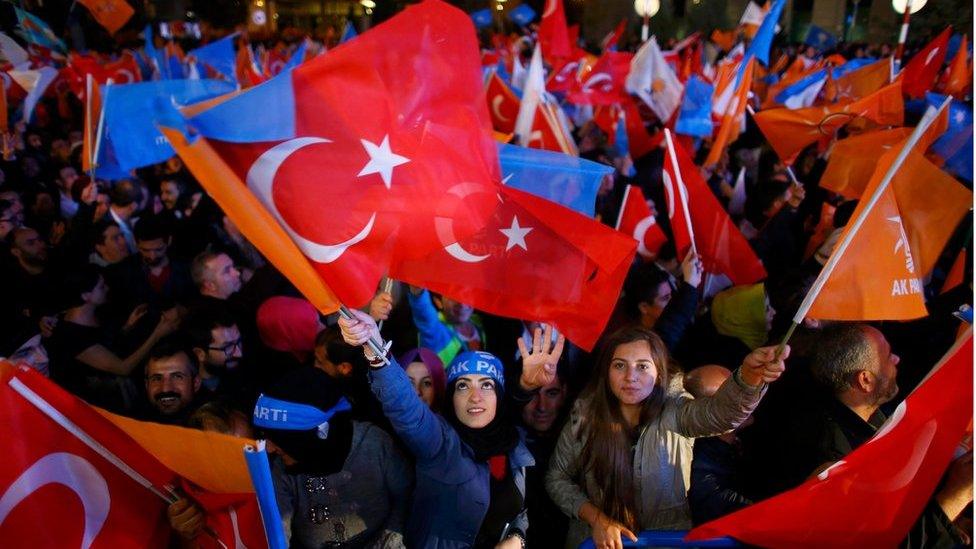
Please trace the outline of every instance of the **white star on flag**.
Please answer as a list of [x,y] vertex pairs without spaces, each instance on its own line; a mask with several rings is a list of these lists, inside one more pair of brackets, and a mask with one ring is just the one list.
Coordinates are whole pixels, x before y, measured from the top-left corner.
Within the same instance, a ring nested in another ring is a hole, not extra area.
[[533,228],[529,227],[520,227],[516,216],[513,216],[511,227],[507,229],[498,229],[507,237],[506,250],[507,251],[516,246],[518,246],[527,251],[527,247],[525,237]]
[[369,161],[357,176],[362,176],[377,173],[379,173],[387,189],[390,189],[393,169],[397,166],[407,163],[410,159],[393,153],[390,148],[389,143],[389,137],[387,134],[379,146],[362,138],[361,142],[370,158]]

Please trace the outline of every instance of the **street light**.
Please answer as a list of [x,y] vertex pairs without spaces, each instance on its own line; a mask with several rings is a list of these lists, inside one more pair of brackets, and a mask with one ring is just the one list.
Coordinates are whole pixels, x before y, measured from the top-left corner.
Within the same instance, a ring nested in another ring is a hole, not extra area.
[[[909,0],[892,0],[893,9],[900,14],[904,14],[906,6],[909,2]],[[927,4],[927,0],[911,0],[910,14],[915,14]]]
[[648,39],[649,29],[649,19],[657,14],[660,8],[660,0],[635,0],[634,7],[637,14],[643,18],[642,31],[642,41],[646,41]]

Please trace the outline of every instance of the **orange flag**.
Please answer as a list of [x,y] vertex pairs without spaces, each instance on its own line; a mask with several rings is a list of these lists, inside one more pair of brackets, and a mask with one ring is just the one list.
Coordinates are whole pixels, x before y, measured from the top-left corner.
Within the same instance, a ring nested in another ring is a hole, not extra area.
[[[862,224],[830,275],[806,316],[811,318],[841,320],[907,320],[926,316],[922,281],[932,269],[947,242],[972,204],[972,192],[935,166],[920,153],[913,151],[908,156]],[[895,147],[883,154],[863,196],[872,196],[902,148]],[[868,204],[869,200],[861,200],[851,219],[857,219]]]
[[911,134],[913,128],[895,128],[888,130],[874,131],[840,140],[834,146],[828,163],[820,182],[820,186],[850,199],[856,199],[860,197],[872,176],[882,155]]
[[738,34],[736,30],[724,30],[714,29],[709,39],[718,46],[721,50],[726,52],[731,50],[734,47]]
[[790,74],[786,74],[781,80],[769,86],[768,91],[762,104],[762,109],[770,108],[777,105],[774,99],[781,91],[804,78],[824,68],[821,63],[816,63],[811,65],[809,69],[806,69],[800,72],[794,72]]
[[940,295],[944,294],[949,291],[964,283],[966,260],[966,250],[964,247],[960,252],[949,271],[940,291]]
[[828,101],[835,102],[854,101],[865,97],[879,90],[891,82],[891,69],[892,59],[889,57],[848,73],[836,79],[829,78],[825,86],[825,97]]
[[703,167],[711,167],[718,163],[724,151],[731,143],[737,139],[740,133],[743,119],[748,101],[748,95],[752,84],[755,61],[755,57],[750,57],[733,96],[724,110],[721,123]]
[[94,169],[96,162],[94,155],[98,129],[98,121],[100,117],[101,109],[101,99],[99,87],[91,74],[88,74],[86,80],[86,96],[83,133],[82,166],[84,172],[89,173]]
[[88,8],[93,18],[111,34],[115,34],[134,14],[134,9],[124,0],[78,0],[78,2]]
[[182,159],[194,177],[204,185],[210,195],[249,241],[320,311],[327,314],[339,310],[339,301],[325,284],[304,255],[262,204],[247,190],[247,186],[219,156],[202,136],[190,143],[180,131],[162,126],[161,131]]
[[899,126],[903,123],[904,107],[900,84],[892,84],[861,100],[844,104],[813,107],[793,110],[784,108],[763,110],[756,114],[755,120],[770,144],[784,162],[790,164],[804,148],[822,138],[831,136],[839,129],[855,119],[864,119],[883,125]]
[[948,70],[948,79],[945,86],[945,93],[953,96],[959,99],[964,99],[967,90],[971,87],[973,77],[972,66],[968,61],[968,57],[967,36],[964,34],[961,39],[959,49]]

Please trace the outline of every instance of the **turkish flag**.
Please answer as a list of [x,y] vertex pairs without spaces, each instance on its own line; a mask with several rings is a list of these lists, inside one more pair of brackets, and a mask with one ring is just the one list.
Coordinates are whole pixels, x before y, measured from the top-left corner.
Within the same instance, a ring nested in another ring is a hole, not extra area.
[[634,53],[609,51],[601,55],[591,70],[583,75],[581,79],[577,81],[567,96],[567,101],[578,104],[603,105],[613,105],[629,97],[625,89],[625,83]]
[[691,530],[685,540],[692,541],[729,535],[746,544],[767,547],[819,548],[824,547],[896,547],[907,535],[933,493],[973,418],[973,355],[972,332],[970,328],[964,338],[956,343],[918,388],[903,401],[874,437],[825,471],[796,488]]
[[577,76],[580,72],[582,58],[574,60],[566,59],[559,63],[553,66],[553,70],[546,82],[546,90],[553,93],[568,92],[579,85]]
[[807,146],[823,138],[829,138],[840,128],[855,120],[865,119],[880,125],[898,126],[902,125],[904,116],[904,102],[901,96],[901,85],[896,83],[885,87],[875,93],[856,101],[843,104],[796,109],[778,108],[762,110],[755,115],[754,119],[765,136],[782,161],[789,164]]
[[[935,265],[946,243],[972,205],[972,192],[935,166],[920,153],[912,151],[908,156],[856,233],[814,302],[807,316],[820,319],[845,320],[905,320],[926,316],[922,281]],[[872,197],[902,147],[897,145],[883,154],[871,179],[861,196]],[[861,200],[851,219],[857,219],[868,204],[869,200]],[[849,224],[841,239],[846,238],[853,225]]]
[[631,158],[638,159],[659,146],[662,139],[663,133],[659,133],[653,136],[648,133],[645,125],[644,118],[641,114],[641,106],[629,96],[617,106],[600,106],[595,109],[593,121],[599,127],[608,135],[608,145],[614,146],[616,142],[616,125],[619,119],[620,108],[624,111],[625,126]]
[[[307,288],[316,286],[307,276],[310,265],[339,299],[351,306],[362,306],[372,298],[380,279],[395,261],[425,256],[441,246],[433,219],[452,219],[455,234],[463,238],[482,228],[494,209],[493,200],[465,200],[478,187],[494,188],[501,177],[483,85],[476,37],[471,19],[465,13],[442,2],[426,2],[412,7],[327,54],[309,61],[265,84],[241,93],[187,120],[207,138],[187,165],[249,240],[264,243],[257,247],[283,272],[300,273]],[[335,299],[322,292],[319,283],[317,297],[308,297],[321,310],[335,310]],[[195,143],[173,144],[176,151],[193,156]],[[282,230],[267,233],[269,219]],[[208,146],[215,156],[202,154]]]
[[632,236],[638,243],[637,252],[643,259],[654,260],[661,246],[667,242],[667,238],[651,210],[639,186],[627,185],[615,228],[622,233]]
[[[170,536],[164,501],[124,473],[119,468],[51,419],[11,385],[21,387],[48,402],[101,443],[117,435],[111,425],[97,424],[83,420],[97,414],[86,405],[32,371],[11,372],[12,368],[5,365],[6,373],[0,387],[0,430],[3,440],[8,441],[0,476],[0,536],[5,547],[41,548],[86,547],[114,549],[120,547],[167,547]],[[126,455],[122,458],[129,467],[142,470],[147,461],[136,455]],[[26,387],[24,379],[35,382]]]
[[[706,271],[725,274],[736,285],[755,283],[766,277],[766,271],[749,244],[718,201],[681,144],[674,140],[670,130],[665,130],[668,149],[662,174],[670,221],[676,250],[679,258],[684,258],[691,246],[693,241]],[[689,223],[693,236],[688,232]]]
[[573,51],[562,0],[546,0],[538,31],[538,37],[542,48],[543,56],[551,63],[558,59],[571,57]]
[[66,81],[75,95],[81,100],[85,100],[87,74],[91,75],[97,84],[105,85],[110,78],[114,84],[123,84],[141,82],[141,73],[137,62],[131,53],[126,52],[117,60],[106,63],[94,56],[74,53],[69,54],[68,65],[60,71],[60,77]]
[[931,89],[941,69],[945,59],[951,34],[951,27],[948,27],[914,56],[905,66],[897,78],[901,81],[903,93],[911,98],[915,99],[924,97],[925,93]]
[[596,343],[614,307],[636,247],[634,240],[591,219],[549,201],[510,187],[503,186],[487,192],[498,204],[490,223],[482,230],[468,238],[450,239],[450,223],[441,224],[445,247],[424,258],[398,263],[391,268],[390,277],[438,292],[487,312],[521,319],[551,322],[575,344],[589,351]]
[[493,128],[499,132],[508,133],[514,132],[515,124],[520,105],[520,100],[506,83],[493,70],[486,83],[486,95]]

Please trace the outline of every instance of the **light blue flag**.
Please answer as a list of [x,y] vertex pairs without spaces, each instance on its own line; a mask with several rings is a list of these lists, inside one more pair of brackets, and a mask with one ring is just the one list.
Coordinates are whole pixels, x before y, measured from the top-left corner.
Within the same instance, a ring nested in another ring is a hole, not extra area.
[[714,89],[712,85],[693,75],[688,80],[685,85],[685,93],[675,128],[676,133],[704,138],[713,135],[713,124],[711,116],[711,111]]
[[857,59],[853,59],[837,67],[831,69],[831,74],[834,79],[839,78],[849,73],[879,61],[877,58],[859,58]]
[[188,56],[194,56],[198,62],[207,65],[212,69],[218,72],[225,78],[236,83],[236,55],[234,47],[234,43],[240,33],[235,31],[235,33],[206,45],[188,52]]
[[289,59],[282,71],[283,73],[300,65],[304,60],[306,53],[307,40],[302,40],[297,49]]
[[[949,104],[949,124],[945,133],[932,144],[931,151],[941,157],[945,162],[942,168],[946,171],[969,182],[973,182],[973,136],[974,118],[972,106],[955,99]],[[930,92],[926,94],[926,105],[936,108],[940,106],[947,96]]]
[[14,5],[14,9],[24,36],[30,43],[63,53],[67,53],[67,48],[65,44],[53,31],[48,24],[36,16]]
[[168,74],[170,68],[165,57],[165,53],[155,47],[153,39],[152,25],[150,24],[145,27],[144,33],[145,41],[145,51],[151,65],[152,65],[153,79],[169,79]]
[[534,20],[536,16],[536,12],[526,3],[522,3],[508,13],[509,19],[520,26],[526,26]]
[[525,191],[572,209],[582,214],[593,217],[595,208],[596,196],[603,178],[614,171],[612,167],[562,153],[528,148],[506,144],[498,144],[498,148],[503,178],[506,185]]
[[475,26],[479,29],[490,27],[492,23],[492,14],[491,10],[486,8],[487,9],[478,10],[470,13],[470,14]]
[[826,82],[827,74],[827,69],[821,69],[805,77],[781,90],[774,98],[776,102],[782,104],[791,109],[797,109],[811,106],[814,101]]
[[203,79],[199,80],[164,80],[102,87],[104,115],[104,127],[103,146],[107,143],[113,151],[118,168],[125,171],[163,161],[175,153],[155,125],[157,118],[167,118],[170,114],[166,105],[170,103],[181,106],[198,102],[234,91],[237,85],[223,80]]
[[347,21],[342,35],[340,39],[339,44],[344,43],[354,38],[358,35],[351,21]]
[[740,75],[746,65],[749,58],[753,56],[765,66],[769,66],[769,54],[771,46],[779,20],[785,5],[786,0],[775,0],[775,1],[767,14],[746,51],[741,66]]
[[804,43],[821,51],[827,50],[835,47],[837,43],[837,37],[816,25],[811,24],[808,28],[807,34]]
[[[616,157],[624,157],[630,154],[629,143],[629,138],[626,129],[626,117],[625,113],[621,111],[615,125],[615,132],[614,149]],[[628,171],[622,175],[633,178],[636,174],[636,170],[631,161]]]

